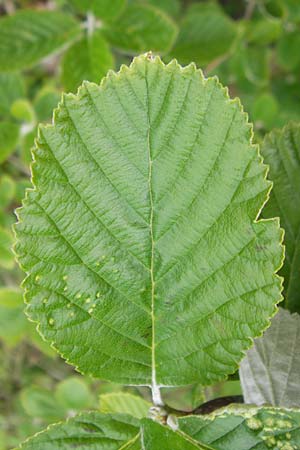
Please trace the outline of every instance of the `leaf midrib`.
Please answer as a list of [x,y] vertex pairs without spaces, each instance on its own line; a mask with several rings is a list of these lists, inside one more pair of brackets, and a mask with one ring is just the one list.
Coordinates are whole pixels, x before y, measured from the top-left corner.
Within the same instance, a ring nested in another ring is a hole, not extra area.
[[151,138],[151,127],[149,105],[149,90],[147,76],[147,64],[145,70],[146,103],[147,109],[147,141],[148,163],[148,185],[150,205],[150,215],[149,226],[151,245],[150,275],[151,285],[151,320],[152,332],[151,355],[151,367],[152,371],[151,376],[153,403],[158,405],[162,403],[160,396],[159,387],[157,384],[156,374],[155,339],[155,301],[154,303],[155,295],[154,263],[154,256],[155,246],[153,232],[154,208],[152,185],[152,167]]

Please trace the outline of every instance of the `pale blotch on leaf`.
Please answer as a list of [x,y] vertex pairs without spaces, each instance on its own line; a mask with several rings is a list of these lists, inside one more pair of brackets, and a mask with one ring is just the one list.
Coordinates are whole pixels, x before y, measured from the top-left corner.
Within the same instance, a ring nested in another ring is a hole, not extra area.
[[252,417],[248,419],[246,423],[248,427],[252,430],[258,430],[262,428],[263,426],[263,424],[261,420],[254,418],[256,417]]

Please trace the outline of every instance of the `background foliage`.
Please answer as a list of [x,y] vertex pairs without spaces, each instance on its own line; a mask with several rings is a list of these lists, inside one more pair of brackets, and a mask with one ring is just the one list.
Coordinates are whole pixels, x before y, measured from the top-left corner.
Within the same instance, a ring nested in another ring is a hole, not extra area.
[[[256,140],[261,141],[266,133],[291,121],[300,121],[300,4],[298,0],[201,1],[159,0],[59,0],[53,1],[3,0],[0,4],[0,284],[0,450],[9,449],[53,421],[74,415],[78,410],[99,407],[102,412],[130,412],[136,417],[142,417],[148,408],[149,392],[100,382],[79,375],[56,356],[54,352],[41,340],[34,327],[24,316],[22,295],[19,287],[22,276],[14,261],[11,246],[13,239],[10,225],[15,222],[14,210],[19,204],[29,183],[30,150],[33,145],[37,124],[50,121],[62,91],[75,91],[84,79],[98,82],[109,69],[118,69],[122,63],[129,63],[134,55],[151,50],[161,55],[165,63],[175,56],[182,65],[194,60],[207,76],[217,74],[223,84],[229,86],[231,96],[239,96],[254,125]],[[199,385],[178,389],[166,389],[163,393],[166,403],[175,408],[190,411],[203,402],[221,396],[241,393],[240,380],[234,379],[203,390]],[[300,304],[294,293],[292,312],[299,311]],[[272,212],[279,213],[272,202]],[[270,155],[265,143],[265,156]],[[124,391],[121,397],[116,393]]]

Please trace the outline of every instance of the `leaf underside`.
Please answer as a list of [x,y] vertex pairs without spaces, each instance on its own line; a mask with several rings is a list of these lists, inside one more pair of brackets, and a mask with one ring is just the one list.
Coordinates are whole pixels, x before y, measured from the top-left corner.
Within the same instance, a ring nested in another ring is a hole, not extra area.
[[240,366],[240,377],[242,385],[244,398],[245,402],[259,405],[264,404],[268,404],[285,407],[300,407],[299,375],[300,371],[300,354],[298,349],[300,348],[300,316],[296,313],[292,314],[288,311],[280,308],[279,312],[273,319],[270,327],[262,337],[254,341],[254,346],[247,353]]
[[285,305],[290,311],[300,313],[300,213],[300,124],[290,123],[281,130],[274,130],[267,135],[262,146],[262,154],[270,169],[269,175],[274,184],[269,201],[264,212],[264,217],[269,217],[280,216],[282,225],[285,230],[286,259],[280,274],[284,277],[284,289]]
[[179,426],[186,434],[191,436],[195,440],[204,443],[214,450],[267,450],[271,449],[300,450],[300,410],[287,410],[278,408],[264,407],[261,408],[233,405],[226,408],[217,411],[213,414],[205,416],[190,416],[179,419]]
[[65,358],[82,372],[124,384],[173,386],[196,383],[210,384],[235,371],[244,351],[269,323],[280,297],[281,281],[274,273],[280,266],[282,258],[281,233],[277,220],[255,221],[271,187],[256,147],[251,144],[252,131],[238,101],[233,101],[215,78],[205,79],[193,64],[183,68],[174,61],[166,66],[158,59],[144,55],[134,59],[130,67],[123,66],[118,74],[111,71],[99,86],[85,82],[77,95],[65,94],[54,116],[54,125],[40,128],[32,169],[34,189],[29,191],[19,214],[16,250],[21,265],[28,274],[25,283],[28,316],[39,324],[39,331]]

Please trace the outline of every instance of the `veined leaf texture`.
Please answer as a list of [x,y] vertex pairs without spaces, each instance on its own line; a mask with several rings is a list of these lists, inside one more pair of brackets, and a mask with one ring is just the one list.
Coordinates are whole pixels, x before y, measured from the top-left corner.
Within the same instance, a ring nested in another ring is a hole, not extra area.
[[257,220],[270,188],[257,147],[251,143],[252,130],[238,100],[231,100],[216,78],[205,79],[193,64],[183,68],[174,61],[167,65],[147,54],[134,59],[130,67],[123,66],[118,73],[110,72],[100,85],[85,82],[77,95],[65,94],[54,116],[54,125],[41,127],[34,154],[33,177],[34,190],[29,190],[19,215],[16,250],[21,265],[28,275],[25,284],[28,316],[37,323],[39,331],[65,358],[82,372],[119,383],[152,386],[155,395],[159,386],[173,386],[195,383],[210,384],[235,371],[244,351],[267,326],[281,296],[281,281],[275,274],[282,262],[282,234],[277,219]]

